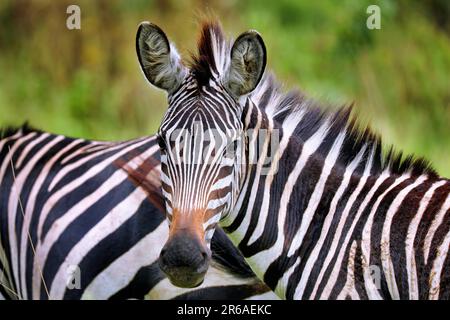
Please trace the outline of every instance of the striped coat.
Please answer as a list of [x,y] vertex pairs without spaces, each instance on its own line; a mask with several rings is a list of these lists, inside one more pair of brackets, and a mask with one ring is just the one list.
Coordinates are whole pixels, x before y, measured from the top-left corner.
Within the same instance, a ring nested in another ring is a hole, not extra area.
[[[140,24],[137,35],[137,51],[142,70],[150,83],[168,92],[168,108],[158,131],[158,139],[161,151],[162,186],[170,224],[170,236],[161,255],[163,269],[170,279],[182,286],[188,286],[199,282],[208,266],[208,241],[216,226],[220,225],[243,254],[254,272],[283,299],[450,299],[450,181],[438,175],[425,160],[383,148],[380,138],[368,129],[362,130],[351,116],[351,108],[327,108],[299,91],[283,92],[280,83],[268,72],[264,73],[266,62],[266,49],[261,36],[254,30],[245,32],[231,42],[225,38],[217,22],[203,24],[198,44],[198,53],[189,64],[183,63],[161,28],[147,22]],[[189,250],[183,250],[183,243],[190,243]]]
[[[219,231],[212,246],[216,253],[214,266],[202,286],[194,290],[175,288],[167,279],[159,268],[157,261],[162,245],[167,237],[168,228],[163,215],[159,176],[159,152],[153,136],[118,143],[89,141],[82,139],[74,139],[33,130],[25,126],[21,129],[5,131],[0,143],[0,293],[3,298],[24,299],[81,299],[136,298],[159,299],[179,298],[184,299],[245,298],[274,297],[263,284],[259,282],[229,241]],[[145,181],[136,180],[137,175],[145,173]]]

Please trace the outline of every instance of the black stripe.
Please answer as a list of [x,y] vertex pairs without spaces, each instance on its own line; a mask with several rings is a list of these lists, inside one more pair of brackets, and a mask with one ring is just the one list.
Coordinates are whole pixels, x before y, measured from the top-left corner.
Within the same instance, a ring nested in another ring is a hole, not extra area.
[[409,294],[408,275],[406,261],[405,241],[411,222],[418,210],[421,201],[424,195],[433,184],[429,181],[425,181],[417,187],[410,191],[397,210],[391,222],[390,241],[390,256],[392,261],[396,283],[402,300],[409,299]]
[[[46,264],[43,267],[43,276],[49,286],[52,282],[54,277],[59,267],[64,261],[65,258],[70,251],[87,232],[92,228],[118,204],[126,198],[135,188],[130,181],[125,180],[101,198],[90,207],[85,209],[64,231],[49,251]],[[80,192],[90,194],[98,188],[98,184],[86,184],[71,193],[71,206],[75,204],[81,199]],[[47,222],[52,221],[47,226],[48,231],[55,220],[67,213],[68,203],[60,202],[63,204],[55,206],[55,209],[51,211],[52,217],[47,218]],[[45,294],[41,297],[45,298],[46,296],[44,291],[41,292]],[[109,173],[107,170],[107,175],[109,178]]]
[[[146,236],[151,233],[163,222],[164,218],[156,208],[148,201],[144,201],[140,206],[134,215],[127,220],[115,231],[103,239],[94,247],[88,253],[79,264],[81,272],[81,290],[66,290],[64,299],[77,299],[82,295],[83,291],[92,281],[99,274],[112,263],[121,256],[130,250],[141,240]],[[150,286],[148,279],[143,285]],[[87,232],[88,227],[85,227],[84,232]],[[66,233],[71,233],[68,229]],[[62,243],[67,244],[67,240]]]
[[130,283],[125,287],[120,290],[113,295],[110,299],[115,300],[121,300],[133,298],[136,299],[142,299],[161,281],[165,278],[165,276],[159,267],[158,262],[154,262],[153,264],[141,268]]

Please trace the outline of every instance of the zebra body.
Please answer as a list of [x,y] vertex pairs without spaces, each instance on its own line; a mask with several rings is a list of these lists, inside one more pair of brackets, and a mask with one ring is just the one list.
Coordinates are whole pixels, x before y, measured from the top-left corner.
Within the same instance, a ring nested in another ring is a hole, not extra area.
[[[160,28],[148,23],[142,23],[137,34],[137,51],[144,75],[153,84],[167,91],[169,105],[158,132],[158,139],[161,150],[162,185],[170,226],[169,238],[160,257],[162,268],[173,282],[181,286],[192,286],[199,282],[208,264],[206,249],[216,225],[220,224],[243,254],[255,273],[283,299],[448,299],[450,294],[450,181],[439,177],[424,160],[405,157],[391,149],[385,156],[381,147],[381,140],[367,129],[362,132],[350,117],[351,109],[346,108],[333,112],[325,110],[317,103],[298,92],[282,93],[279,85],[271,74],[263,75],[266,61],[264,44],[261,37],[254,31],[245,32],[232,43],[225,40],[217,22],[203,25],[199,42],[199,52],[188,69],[184,65]],[[183,251],[179,244],[183,241],[190,244],[190,250]]]
[[[159,268],[158,257],[163,244],[168,235],[168,226],[164,218],[159,175],[159,151],[153,136],[119,143],[90,141],[49,134],[25,128],[8,133],[0,141],[0,284],[0,293],[3,298],[22,299],[83,299],[136,298],[159,299],[175,298],[184,299],[232,299],[257,298],[269,290],[258,281],[236,253],[225,236],[218,234],[215,250],[219,252],[215,259],[216,263],[202,286],[194,290],[177,288],[170,284]],[[226,250],[231,268],[224,264],[221,252]],[[137,174],[145,174],[145,181],[136,180]],[[275,297],[269,292],[265,297]],[[80,282],[76,288],[78,274]]]

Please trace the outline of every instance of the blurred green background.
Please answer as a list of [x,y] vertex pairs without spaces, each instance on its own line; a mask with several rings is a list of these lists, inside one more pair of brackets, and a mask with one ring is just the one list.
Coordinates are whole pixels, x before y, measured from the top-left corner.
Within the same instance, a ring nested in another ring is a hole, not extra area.
[[[23,1],[19,0],[1,0],[0,5],[0,125],[21,125],[26,119],[34,126],[47,131],[73,136],[105,140],[120,140],[155,133],[166,107],[165,93],[147,85],[139,69],[135,51],[135,35],[139,21],[149,20],[161,26],[185,57],[195,50],[199,19],[206,13],[214,13],[221,21],[227,33],[233,37],[248,29],[256,29],[263,35],[268,49],[268,65],[288,87],[299,86],[310,96],[337,105],[355,102],[355,110],[363,125],[368,123],[383,136],[383,141],[407,152],[427,157],[443,176],[450,176],[450,0],[399,1],[349,0],[334,1],[260,0],[243,1],[153,0],[56,1],[52,0]],[[67,30],[66,25],[66,7],[75,3],[81,7],[81,30]],[[370,30],[366,28],[367,6],[375,3],[381,7],[381,30]]]

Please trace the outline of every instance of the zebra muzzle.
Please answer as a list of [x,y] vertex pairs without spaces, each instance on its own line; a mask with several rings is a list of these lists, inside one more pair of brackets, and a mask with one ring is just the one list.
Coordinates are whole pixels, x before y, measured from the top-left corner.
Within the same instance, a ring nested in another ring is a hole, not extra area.
[[205,245],[201,243],[197,237],[180,232],[170,238],[162,250],[159,259],[159,265],[161,269],[175,286],[186,288],[191,288],[199,286],[203,281],[205,275],[208,269],[211,256],[211,252]]

